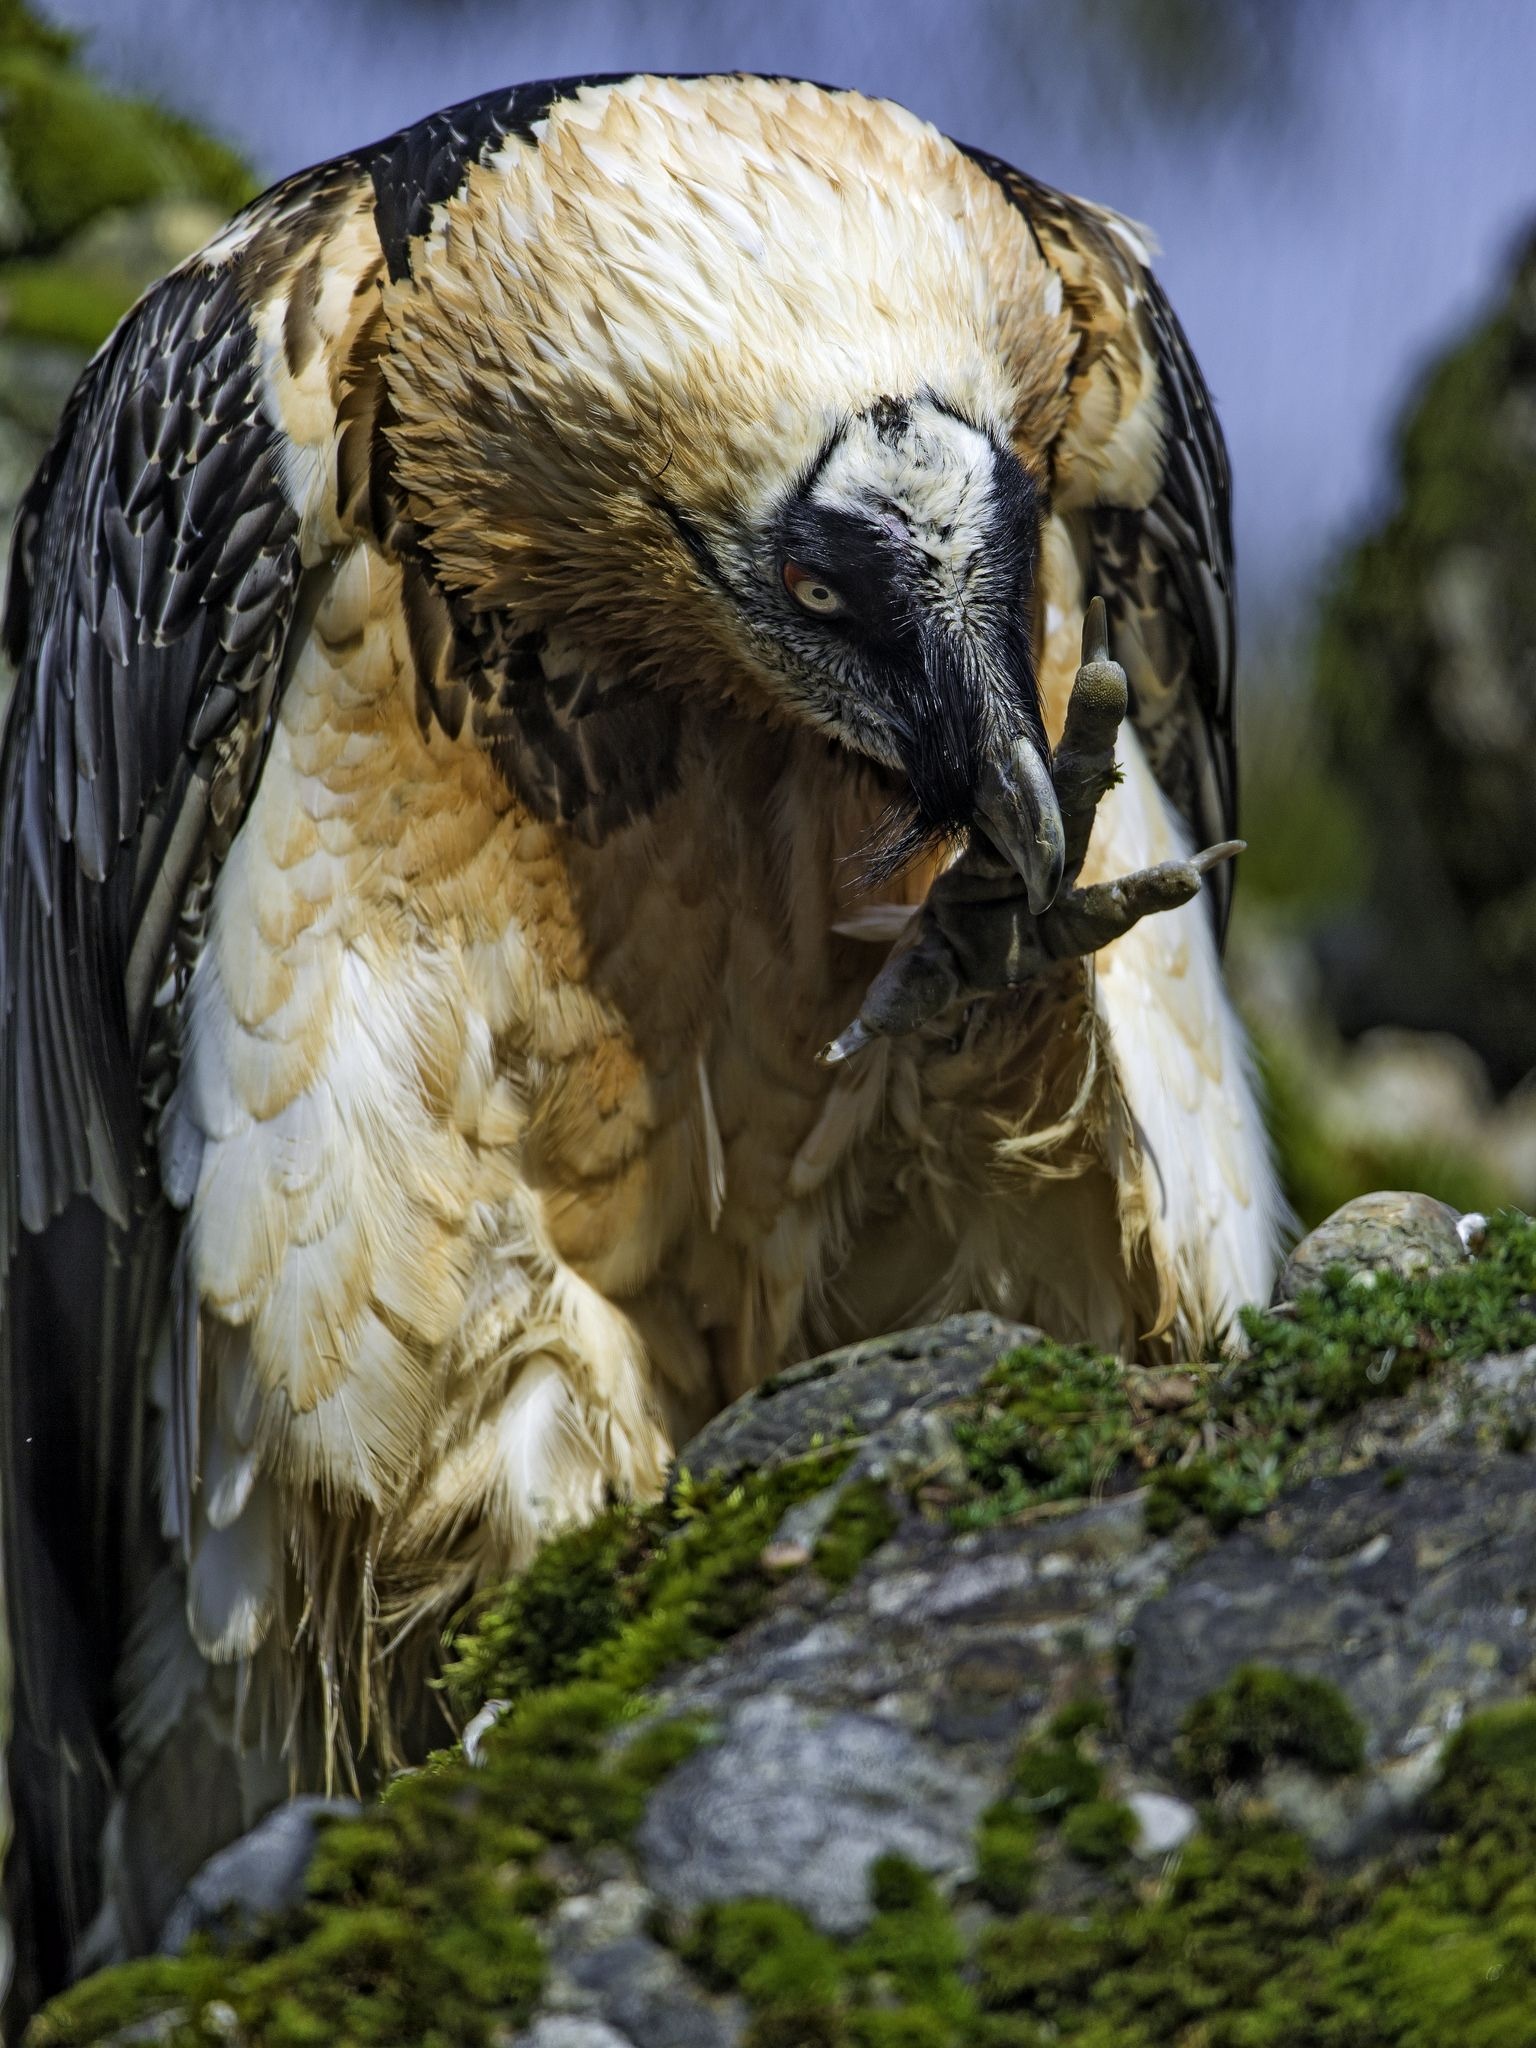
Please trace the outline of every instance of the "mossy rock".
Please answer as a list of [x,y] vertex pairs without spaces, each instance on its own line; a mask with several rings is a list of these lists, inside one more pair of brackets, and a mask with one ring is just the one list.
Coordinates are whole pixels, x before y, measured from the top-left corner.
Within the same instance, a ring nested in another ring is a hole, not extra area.
[[1197,1702],[1186,1718],[1179,1752],[1182,1768],[1198,1790],[1211,1791],[1238,1780],[1255,1777],[1270,1763],[1284,1758],[1331,1777],[1360,1770],[1365,1758],[1364,1730],[1336,1687],[1304,1673],[1245,1664],[1218,1691]]
[[[1252,1317],[1246,1359],[1180,1368],[1178,1392],[1089,1353],[1033,1343],[972,1363],[937,1402],[891,1397],[922,1339],[821,1360],[807,1377],[836,1440],[782,1393],[749,1404],[756,1429],[780,1398],[793,1454],[759,1471],[680,1479],[667,1503],[612,1512],[547,1547],[524,1578],[466,1616],[448,1678],[458,1712],[507,1701],[473,1764],[447,1752],[323,1835],[302,1901],[253,1932],[86,1980],[36,2022],[33,2043],[101,2043],[157,2016],[171,2041],[536,2043],[552,1985],[563,2010],[630,2040],[678,2038],[725,2048],[819,2041],[868,2048],[1276,2048],[1299,2041],[1391,2048],[1520,2040],[1533,1995],[1528,1870],[1536,1839],[1536,1711],[1519,1697],[1536,1683],[1536,1486],[1499,1419],[1512,1399],[1535,1401],[1536,1226],[1496,1218],[1483,1257],[1437,1274],[1384,1272],[1369,1290],[1336,1273],[1282,1317]],[[1371,1821],[1355,1846],[1318,1848],[1283,1817],[1277,1785],[1298,1773]],[[1137,1841],[1137,1801],[1210,1789],[1197,1829],[1159,1863]],[[730,1844],[729,1887],[695,1883],[710,1830]],[[1166,1533],[1147,1528],[1146,1504],[1193,1471]],[[1423,1955],[1443,1949],[1444,1981],[1422,1988]],[[982,1343],[982,1318],[953,1336]]]

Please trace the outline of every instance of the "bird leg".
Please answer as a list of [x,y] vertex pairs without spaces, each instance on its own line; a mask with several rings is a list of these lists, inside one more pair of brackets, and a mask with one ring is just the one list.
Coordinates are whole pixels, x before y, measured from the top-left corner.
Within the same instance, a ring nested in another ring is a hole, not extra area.
[[877,1038],[907,1036],[953,1004],[1022,985],[1067,959],[1090,955],[1123,935],[1146,915],[1180,906],[1197,895],[1207,871],[1244,849],[1241,841],[1228,841],[1196,854],[1082,888],[1075,886],[1087,853],[1097,805],[1118,779],[1113,749],[1129,702],[1125,672],[1109,657],[1105,608],[1096,597],[1084,618],[1083,659],[1071,691],[1062,737],[1050,764],[1066,842],[1062,889],[1046,910],[1031,912],[1019,875],[978,831],[966,853],[939,878],[911,926],[869,988],[858,1016],[819,1056],[826,1065],[841,1062]]

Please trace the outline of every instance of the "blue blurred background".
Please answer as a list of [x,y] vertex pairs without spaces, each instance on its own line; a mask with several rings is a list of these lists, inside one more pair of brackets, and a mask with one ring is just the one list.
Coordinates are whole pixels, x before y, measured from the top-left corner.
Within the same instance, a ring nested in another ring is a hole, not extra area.
[[111,81],[189,114],[244,152],[264,182],[497,84],[594,70],[739,68],[807,76],[897,98],[957,136],[1151,225],[1163,247],[1162,271],[1218,398],[1233,451],[1243,592],[1251,629],[1282,627],[1333,547],[1381,501],[1389,428],[1428,356],[1477,311],[1532,204],[1536,165],[1526,88],[1536,76],[1536,7],[1516,0],[1008,0],[772,0],[198,0],[42,0],[41,13],[88,33],[85,61]]

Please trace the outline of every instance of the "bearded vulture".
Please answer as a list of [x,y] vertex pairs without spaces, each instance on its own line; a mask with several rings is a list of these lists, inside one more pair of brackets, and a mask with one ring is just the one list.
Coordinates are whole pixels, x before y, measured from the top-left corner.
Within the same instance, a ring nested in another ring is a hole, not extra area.
[[137,304],[85,371],[19,517],[3,629],[18,677],[0,759],[0,1211],[8,1269],[0,1366],[15,1829],[9,1876],[27,1984],[145,1945],[186,1871],[297,1782],[364,1776],[430,1739],[434,1646],[459,1602],[611,1496],[655,1496],[677,1446],[726,1401],[818,1346],[976,1306],[1137,1357],[1186,1356],[1268,1286],[1280,1211],[1243,1042],[1220,977],[1234,811],[1232,578],[1227,458],[1205,385],[1135,229],[878,100],[779,78],[628,76],[525,85],[459,106],[277,186]]

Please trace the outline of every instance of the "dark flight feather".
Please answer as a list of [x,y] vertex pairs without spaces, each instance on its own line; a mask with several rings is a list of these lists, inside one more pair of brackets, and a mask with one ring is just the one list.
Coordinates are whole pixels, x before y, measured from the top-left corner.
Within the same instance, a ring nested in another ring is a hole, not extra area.
[[[1135,261],[1097,214],[983,151],[965,150],[1022,213],[1048,263],[1054,239],[1093,251],[1102,268],[1132,290],[1157,362],[1164,415],[1162,486],[1146,508],[1101,503],[1087,514],[1091,548],[1090,593],[1103,596],[1110,615],[1112,651],[1128,672],[1131,716],[1155,776],[1201,847],[1237,836],[1237,746],[1235,704],[1235,611],[1230,472],[1224,440],[1204,378],[1156,277]],[[1212,907],[1219,939],[1224,939],[1230,914],[1234,870],[1228,863],[1210,872],[1202,893]]]

